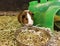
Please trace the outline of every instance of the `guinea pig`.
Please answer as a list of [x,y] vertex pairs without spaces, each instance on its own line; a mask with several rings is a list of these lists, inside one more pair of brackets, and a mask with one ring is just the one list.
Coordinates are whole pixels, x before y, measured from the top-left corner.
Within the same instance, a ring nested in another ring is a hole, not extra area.
[[18,16],[18,21],[23,25],[28,26],[32,26],[33,24],[33,16],[34,14],[28,10],[25,10],[21,12]]

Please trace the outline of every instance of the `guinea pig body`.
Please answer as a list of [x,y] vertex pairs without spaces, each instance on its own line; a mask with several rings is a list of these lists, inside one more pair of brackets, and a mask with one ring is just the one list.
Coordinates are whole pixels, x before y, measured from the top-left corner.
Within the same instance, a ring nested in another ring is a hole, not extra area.
[[18,15],[18,20],[22,25],[31,26],[33,25],[33,13],[28,10],[24,10],[21,14]]

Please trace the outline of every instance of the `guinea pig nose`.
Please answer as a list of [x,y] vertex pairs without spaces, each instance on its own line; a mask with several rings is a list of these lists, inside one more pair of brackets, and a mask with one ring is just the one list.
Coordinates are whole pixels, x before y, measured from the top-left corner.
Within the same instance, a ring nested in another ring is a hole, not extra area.
[[31,25],[32,27],[33,23],[31,23],[27,25]]

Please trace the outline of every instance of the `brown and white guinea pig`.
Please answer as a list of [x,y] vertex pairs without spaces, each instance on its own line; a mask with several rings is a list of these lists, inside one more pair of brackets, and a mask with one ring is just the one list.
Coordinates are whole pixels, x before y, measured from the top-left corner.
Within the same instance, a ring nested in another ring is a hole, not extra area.
[[18,15],[18,20],[22,25],[27,26],[32,26],[33,24],[33,16],[34,14],[28,10],[24,10],[23,12]]

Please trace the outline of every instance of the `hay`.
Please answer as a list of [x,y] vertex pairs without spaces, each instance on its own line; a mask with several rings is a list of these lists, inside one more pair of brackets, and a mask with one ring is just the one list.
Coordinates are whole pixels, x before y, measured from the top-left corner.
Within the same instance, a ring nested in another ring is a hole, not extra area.
[[17,20],[17,16],[0,16],[0,46],[17,46],[17,44],[16,40],[14,41],[13,39],[15,38],[14,33],[14,32],[22,26],[20,24]]
[[[34,26],[33,27],[21,27],[21,24],[17,21],[17,16],[0,16],[0,46],[28,46],[28,45],[34,46],[35,45],[35,46],[42,46],[43,45],[43,46],[60,46],[60,32],[54,32],[54,35],[51,37],[51,39],[50,39],[51,32],[48,31],[48,30],[45,28],[44,27],[34,27]],[[42,32],[39,34],[39,32]],[[30,39],[30,37],[32,38]],[[28,39],[27,41],[26,39]],[[23,39],[25,39],[23,40]],[[49,35],[48,35],[49,34]],[[46,40],[47,39],[47,40]],[[49,39],[50,39],[50,40]],[[25,41],[24,40],[25,40]],[[28,43],[28,44],[27,44]],[[47,43],[47,44],[46,44]]]

